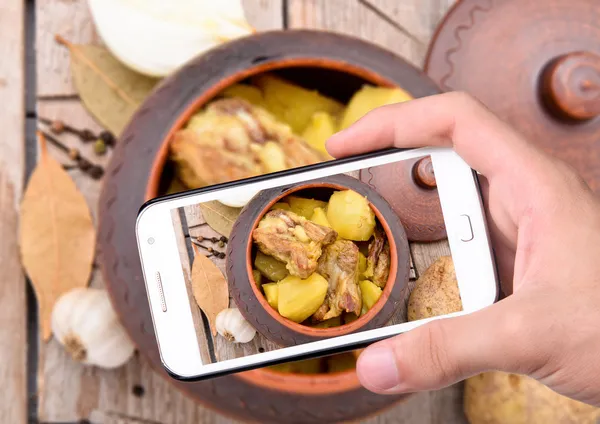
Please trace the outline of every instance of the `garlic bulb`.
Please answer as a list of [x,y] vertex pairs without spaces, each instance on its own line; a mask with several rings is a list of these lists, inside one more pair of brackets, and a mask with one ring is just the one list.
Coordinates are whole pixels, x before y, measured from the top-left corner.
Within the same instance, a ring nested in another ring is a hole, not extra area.
[[138,72],[151,76],[159,77],[166,76],[194,57],[218,44],[252,33],[254,29],[247,23],[242,5],[240,0],[89,0],[89,6],[98,32],[109,50],[123,63]]
[[64,347],[73,359],[86,364],[94,365],[104,368],[116,368],[126,363],[133,354],[135,347],[120,324],[117,316],[113,309],[106,290],[87,288],[76,288],[66,293],[59,298],[52,311],[51,324],[54,336]]
[[236,343],[248,343],[254,338],[256,331],[244,318],[237,308],[229,308],[221,311],[216,318],[216,328],[218,333],[229,341]]

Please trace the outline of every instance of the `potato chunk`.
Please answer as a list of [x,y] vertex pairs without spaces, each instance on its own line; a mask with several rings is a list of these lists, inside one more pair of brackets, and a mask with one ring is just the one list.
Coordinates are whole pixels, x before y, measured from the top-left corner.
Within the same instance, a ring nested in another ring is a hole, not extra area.
[[373,235],[376,223],[375,219],[375,215],[366,198],[352,190],[336,191],[331,197],[328,204],[327,217],[332,227],[338,234],[341,238],[356,241],[366,241]]
[[283,279],[290,274],[286,267],[286,264],[274,258],[259,251],[257,251],[254,265],[259,272],[266,278],[271,281],[277,282]]
[[363,300],[361,315],[363,315],[368,312],[371,308],[379,299],[383,290],[369,280],[363,280],[359,282],[359,286],[361,290],[362,302]]
[[327,207],[327,203],[323,201],[293,196],[287,196],[286,199],[287,203],[290,205],[291,211],[309,220],[313,215],[315,208],[323,208]]
[[343,105],[337,101],[320,94],[315,90],[309,90],[289,82],[273,75],[264,74],[253,77],[252,82],[262,90],[267,110],[277,117],[279,120],[288,124],[296,134],[301,134],[307,126],[314,113],[321,111],[334,115],[341,113],[343,109]]
[[302,322],[316,312],[319,307],[323,304],[328,287],[328,283],[326,279],[317,273],[314,273],[306,279],[302,279],[294,276],[289,276],[278,283],[278,311],[284,317],[298,323]]
[[278,309],[278,297],[279,291],[277,283],[269,283],[262,285],[263,290],[268,303],[272,307],[276,310]]
[[291,209],[288,203],[282,202],[277,202],[272,206],[270,210],[285,210],[290,211]]
[[340,123],[340,130],[345,129],[372,110],[385,105],[403,102],[413,99],[411,95],[405,91],[399,88],[392,88],[376,87],[368,85],[364,85],[361,89],[354,94],[347,106]]
[[224,89],[221,93],[224,97],[233,98],[240,98],[245,100],[251,104],[261,107],[265,107],[265,102],[262,93],[260,89],[254,86],[247,84],[235,84]]
[[302,138],[315,149],[323,153],[328,157],[331,158],[325,147],[325,143],[329,137],[331,137],[336,131],[337,125],[335,119],[329,114],[325,112],[317,112],[312,116],[308,125],[302,134]]
[[318,208],[315,208],[311,218],[309,219],[313,222],[319,225],[331,228],[331,226],[327,218],[326,212],[325,212],[324,208],[320,207],[316,207]]
[[359,271],[359,276],[362,277],[365,273],[367,269],[367,259],[365,255],[361,252],[359,250],[359,259],[358,263]]

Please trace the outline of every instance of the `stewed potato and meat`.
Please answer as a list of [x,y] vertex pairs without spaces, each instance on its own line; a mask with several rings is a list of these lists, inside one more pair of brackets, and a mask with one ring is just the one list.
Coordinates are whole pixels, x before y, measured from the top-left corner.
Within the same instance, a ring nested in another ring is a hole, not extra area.
[[[259,274],[261,278],[255,280],[264,294],[269,304],[283,316],[293,321],[321,328],[327,328],[349,322],[366,313],[377,302],[388,279],[390,264],[390,250],[389,243],[366,198],[350,189],[333,192],[328,201],[311,199],[291,195],[279,201],[262,218],[251,236],[257,249],[253,274]],[[368,242],[367,258],[360,252],[357,242]]]

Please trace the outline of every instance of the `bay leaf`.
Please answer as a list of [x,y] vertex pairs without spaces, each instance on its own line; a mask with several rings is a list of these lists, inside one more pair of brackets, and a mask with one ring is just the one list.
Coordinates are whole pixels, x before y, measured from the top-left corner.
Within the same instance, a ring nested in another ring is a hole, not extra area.
[[229,303],[229,299],[228,284],[223,274],[215,264],[208,258],[201,253],[196,246],[194,246],[195,256],[192,267],[191,279],[192,283],[192,291],[197,304],[202,310],[208,319],[212,334],[216,336],[217,332],[216,327],[216,318],[217,314],[228,307]]
[[75,86],[84,105],[91,114],[107,129],[116,135],[120,134],[135,111],[151,91],[159,80],[142,75],[132,70],[121,63],[103,46],[73,44],[57,34],[56,40],[67,47],[70,51],[71,69]]
[[205,202],[199,205],[202,211],[203,216],[208,225],[219,234],[229,237],[233,226],[237,218],[241,212],[241,208],[235,208],[227,206],[217,201],[208,201],[210,202]]
[[71,178],[58,162],[47,153],[46,142],[43,135],[39,134],[40,148],[40,159],[30,178],[22,200],[20,212],[20,249],[23,266],[33,285],[39,305],[39,317],[43,340],[47,340],[51,334],[50,322],[52,309],[59,296],[74,288],[87,286],[91,272],[95,249],[96,234],[90,211],[85,199]]

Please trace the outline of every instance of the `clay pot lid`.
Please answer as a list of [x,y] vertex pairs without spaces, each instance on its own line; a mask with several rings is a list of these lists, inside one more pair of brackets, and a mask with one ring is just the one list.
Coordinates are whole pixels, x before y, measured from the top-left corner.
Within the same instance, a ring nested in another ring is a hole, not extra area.
[[441,206],[437,189],[431,158],[427,157],[412,159],[366,169],[360,172],[360,179],[373,188],[386,199],[403,224],[409,241],[422,242],[428,242],[440,240],[446,238],[446,233]]
[[426,73],[445,90],[462,90],[474,95],[493,111],[547,151],[573,165],[597,193],[600,189],[600,3],[587,0],[462,0],[453,7],[438,28],[430,46],[425,65]]

